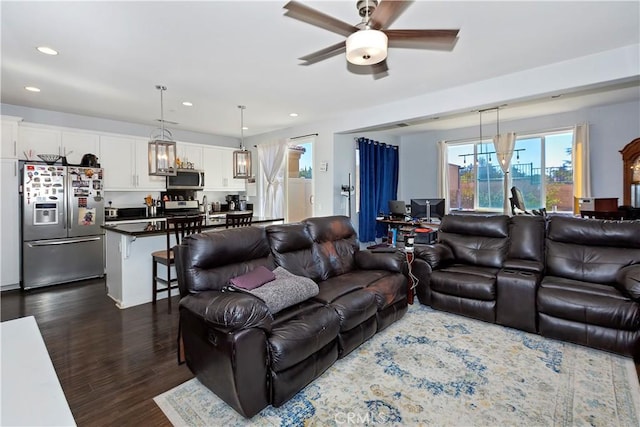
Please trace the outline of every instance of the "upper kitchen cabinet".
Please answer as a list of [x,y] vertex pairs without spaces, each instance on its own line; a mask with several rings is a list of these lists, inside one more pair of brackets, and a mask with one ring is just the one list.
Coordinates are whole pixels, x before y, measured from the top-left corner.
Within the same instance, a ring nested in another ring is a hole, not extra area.
[[24,123],[19,126],[18,137],[18,158],[24,160],[39,161],[38,154],[56,154],[61,155],[62,130],[55,128]]
[[245,180],[234,179],[232,163],[233,159],[233,149],[221,147],[203,147],[203,160],[205,175],[205,190],[216,191],[246,191],[246,184]]
[[100,163],[104,171],[104,185],[106,191],[157,191],[166,189],[166,181],[164,177],[148,175],[148,141],[143,139],[117,136],[100,136]]
[[18,158],[25,160],[30,160],[39,161],[38,154],[55,154],[66,156],[68,164],[80,164],[84,154],[93,154],[97,155],[99,151],[99,135],[96,133],[70,130],[27,123],[24,123],[19,126],[18,145]]
[[21,119],[16,117],[6,116],[2,116],[1,127],[0,158],[15,159],[18,157],[18,123]]
[[203,170],[203,149],[202,145],[194,144],[189,143],[177,142],[176,149],[177,153],[177,157],[180,161],[180,166],[178,167],[186,168],[188,163],[192,164],[194,169]]
[[[80,164],[84,154],[93,154],[99,157],[99,135],[95,133],[80,132],[63,130],[61,138],[61,154],[65,156],[69,164],[75,165]],[[99,158],[97,162],[101,162]]]

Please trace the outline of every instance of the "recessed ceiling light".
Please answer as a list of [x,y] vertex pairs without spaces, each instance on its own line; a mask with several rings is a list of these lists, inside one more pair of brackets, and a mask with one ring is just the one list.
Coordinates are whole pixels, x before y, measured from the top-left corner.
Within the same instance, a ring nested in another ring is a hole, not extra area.
[[193,106],[193,103],[186,101],[182,102],[183,107],[184,106],[191,107]]
[[51,55],[58,55],[58,51],[55,50],[49,47],[44,46],[40,46],[36,49],[40,52],[44,54]]
[[248,130],[249,128],[245,126],[243,126],[242,129],[244,130]]
[[31,86],[26,86],[24,87],[27,91],[36,92],[40,92],[41,90],[39,88]]
[[298,114],[296,113],[290,113],[289,116],[292,117],[298,117]]

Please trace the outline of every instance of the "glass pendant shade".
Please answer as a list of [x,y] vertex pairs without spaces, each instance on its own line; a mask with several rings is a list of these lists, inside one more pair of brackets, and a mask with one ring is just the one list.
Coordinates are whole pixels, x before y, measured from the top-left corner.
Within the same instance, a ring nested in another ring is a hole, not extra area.
[[233,151],[233,178],[238,179],[247,179],[251,177],[251,152],[245,149]]
[[158,140],[153,140],[148,143],[149,171],[149,175],[160,176],[174,176],[177,174],[176,163],[176,141]]
[[364,29],[351,34],[346,41],[346,57],[349,62],[358,65],[371,65],[376,64],[386,59],[387,55],[388,36],[383,32],[378,30],[368,29]]

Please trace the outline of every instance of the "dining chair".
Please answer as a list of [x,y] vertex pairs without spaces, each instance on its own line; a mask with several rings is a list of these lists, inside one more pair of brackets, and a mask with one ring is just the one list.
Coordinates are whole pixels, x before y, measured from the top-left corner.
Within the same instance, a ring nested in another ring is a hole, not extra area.
[[[152,288],[153,292],[152,299],[154,306],[159,292],[167,292],[168,308],[169,314],[171,311],[171,290],[178,288],[177,278],[171,278],[171,268],[174,264],[174,256],[171,244],[171,235],[175,235],[175,245],[178,245],[184,237],[193,234],[202,232],[202,227],[204,219],[204,215],[198,214],[199,215],[176,216],[167,217],[166,222],[166,248],[152,253]],[[158,276],[158,264],[166,265],[167,269],[166,279]]]
[[253,216],[252,210],[247,212],[237,213],[226,213],[226,228],[231,228],[249,226],[251,225]]

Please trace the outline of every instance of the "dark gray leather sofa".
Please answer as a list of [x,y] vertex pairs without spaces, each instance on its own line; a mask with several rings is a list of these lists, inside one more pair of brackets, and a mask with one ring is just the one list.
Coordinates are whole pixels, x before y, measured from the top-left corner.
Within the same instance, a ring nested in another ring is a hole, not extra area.
[[416,293],[421,303],[443,310],[559,339],[618,353],[640,359],[640,221],[611,221],[552,216],[546,221],[538,216],[482,216],[448,215],[442,220],[438,244],[416,247],[416,257],[421,273]]
[[[343,357],[376,333],[402,317],[407,311],[407,282],[405,260],[403,254],[360,251],[355,232],[348,217],[336,216],[309,219],[299,223],[270,226],[266,228],[248,227],[189,236],[174,249],[181,297],[179,308],[186,363],[199,380],[243,416],[251,417],[268,405],[280,406],[326,370],[339,358]],[[273,314],[264,302],[252,295],[224,290],[230,279],[259,267],[283,267],[291,273],[313,279],[319,285],[319,295]]]

